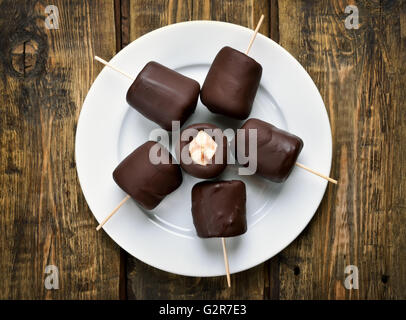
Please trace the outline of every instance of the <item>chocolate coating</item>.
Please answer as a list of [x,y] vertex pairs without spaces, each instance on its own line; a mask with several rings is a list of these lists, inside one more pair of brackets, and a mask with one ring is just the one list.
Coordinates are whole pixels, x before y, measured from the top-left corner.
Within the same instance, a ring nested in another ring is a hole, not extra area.
[[200,90],[200,86],[198,82],[185,76],[156,62],[151,61],[147,63],[128,90],[126,97],[128,104],[138,111],[147,118],[155,122],[164,129],[170,131],[172,130],[172,121],[180,121],[181,127],[184,123],[195,110]]
[[256,93],[258,89],[262,73],[262,66],[253,59],[245,54],[229,47],[224,47],[219,51],[212,64],[202,87],[201,96],[202,103],[207,106],[211,112],[222,114],[230,117],[242,120],[246,119],[250,114]]
[[[128,194],[142,206],[146,209],[150,210],[155,208],[166,196],[178,188],[182,182],[182,175],[179,164],[172,163],[172,157],[165,147],[156,142],[148,141],[136,149],[121,162],[113,172],[113,178],[119,187]],[[165,154],[170,160],[170,164],[154,164],[150,161],[149,154],[151,148],[156,145],[159,145],[158,157]]]
[[233,180],[231,181],[206,181],[198,183],[192,188],[192,212],[193,220],[198,236],[202,238],[221,237],[231,237],[240,235],[245,233],[247,229],[246,214],[246,188],[244,183],[239,180]]
[[[246,129],[244,133],[245,137],[245,156],[248,156],[249,145],[249,141],[248,137],[249,133],[248,129],[257,129],[257,173],[262,176],[274,182],[282,182],[286,180],[291,172],[303,147],[303,143],[302,139],[296,136],[258,119],[252,118],[245,122],[241,129]],[[237,147],[237,156],[240,154]]]
[[[206,129],[220,129],[215,126],[211,124],[205,123],[197,123],[189,126],[180,132],[180,143],[177,144],[176,149],[177,158],[183,170],[195,177],[203,179],[208,179],[213,178],[217,176],[223,172],[227,165],[227,159],[228,145],[227,138],[221,133],[223,139],[222,154],[221,156],[221,147],[219,143],[215,140],[215,135],[211,135],[212,139],[218,144],[216,152],[212,159],[211,163],[206,165],[202,165],[192,162],[190,164],[186,164],[183,160],[181,156],[181,151],[186,152],[190,155],[189,150],[189,144],[193,139],[197,135],[198,131]],[[186,141],[182,141],[182,134],[188,129],[194,129],[197,131]]]

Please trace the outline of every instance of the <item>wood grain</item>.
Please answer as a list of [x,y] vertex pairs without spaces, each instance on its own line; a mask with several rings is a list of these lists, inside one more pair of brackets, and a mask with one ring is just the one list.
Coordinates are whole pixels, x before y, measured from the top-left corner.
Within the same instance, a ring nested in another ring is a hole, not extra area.
[[191,20],[192,16],[192,0],[151,0],[153,1],[145,0],[136,0],[134,1],[130,1],[130,10],[128,18],[130,27],[129,34],[129,40],[132,41],[141,36],[149,32],[161,27],[178,22],[187,21]]
[[244,26],[252,29],[256,26],[262,13],[266,16],[260,29],[259,32],[267,36],[270,36],[270,5],[268,1],[259,0],[245,1],[221,0],[193,0],[193,20],[212,20],[229,22]]
[[[280,299],[404,299],[406,295],[405,241],[406,237],[405,220],[406,207],[405,200],[406,181],[405,177],[406,135],[405,89],[406,77],[405,67],[406,55],[404,25],[406,10],[405,1],[356,1],[360,14],[360,29],[345,29],[344,21],[347,15],[344,11],[349,1],[293,1],[279,1],[279,32],[281,45],[294,55],[310,74],[320,90],[330,117],[334,144],[332,175],[339,178],[339,186],[329,185],[322,204],[305,232],[291,245],[279,255],[281,263],[280,276]],[[344,288],[345,268],[349,264],[359,266],[359,290],[348,290]]]
[[[147,299],[406,299],[406,293],[406,220],[406,102],[406,1],[279,0],[130,0],[60,0],[52,2],[59,7],[60,30],[47,30],[44,26],[44,3],[40,1],[24,1],[0,0],[0,299]],[[131,41],[154,29],[176,22],[203,19],[226,21],[253,28],[262,12],[266,16],[260,32],[277,41],[299,60],[312,77],[320,91],[329,114],[333,137],[333,159],[331,175],[339,179],[339,186],[329,185],[320,207],[306,229],[293,243],[274,258],[250,270],[232,276],[233,287],[228,290],[225,278],[193,278],[174,275],[153,268],[121,251],[105,233],[95,231],[96,222],[88,209],[77,180],[74,153],[74,135],[81,106],[90,86],[102,67],[92,61],[94,54],[109,58]],[[56,264],[60,273],[60,290],[45,290],[45,265]],[[358,265],[360,282],[358,291],[344,289],[345,266]],[[356,3],[360,12],[360,29],[345,29],[345,6]]]
[[[268,11],[270,20],[265,22],[261,31],[279,42],[299,60],[311,75],[323,96],[332,126],[334,148],[332,174],[340,179],[339,187],[329,185],[325,196],[313,220],[300,237],[276,257],[252,270],[234,276],[233,283],[244,285],[224,292],[223,280],[214,279],[190,279],[167,274],[151,268],[132,258],[128,259],[128,298],[202,298],[339,299],[385,299],[405,297],[405,242],[405,201],[402,196],[405,192],[405,144],[401,142],[405,139],[405,90],[401,87],[405,82],[404,69],[405,53],[405,3],[359,1],[361,27],[357,30],[347,30],[344,25],[346,1],[293,1],[192,1],[192,19],[222,20],[252,27],[262,11]],[[345,267],[350,264],[357,265],[360,273],[360,290],[344,289]],[[177,2],[177,19],[169,13],[171,23],[189,19],[191,5]],[[179,15],[179,6],[184,8],[185,16]],[[163,25],[160,20],[153,28]],[[132,40],[141,35],[141,31],[135,35]]]
[[[2,0],[0,4],[0,150],[0,253],[0,299],[113,299],[118,298],[119,272],[119,249],[105,234],[95,232],[96,223],[86,204],[77,179],[74,152],[74,143],[76,124],[82,103],[92,82],[101,69],[101,65],[94,65],[92,58],[95,53],[108,57],[115,54],[113,1],[52,1],[59,8],[59,30],[47,30],[44,25],[45,9],[42,1],[20,1]],[[53,264],[59,268],[59,290],[46,290],[44,286],[45,266]]]

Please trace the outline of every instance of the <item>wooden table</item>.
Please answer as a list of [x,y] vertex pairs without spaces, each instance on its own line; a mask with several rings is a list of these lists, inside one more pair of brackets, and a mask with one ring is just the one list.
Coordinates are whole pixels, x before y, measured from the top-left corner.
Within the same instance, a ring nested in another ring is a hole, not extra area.
[[[0,0],[0,298],[27,299],[142,299],[146,298],[217,299],[406,299],[406,170],[406,1],[329,0],[317,1],[276,0],[270,1],[129,0],[60,0],[51,2],[59,8],[59,30],[45,29],[45,1]],[[333,158],[331,176],[340,178],[338,186],[329,185],[322,202],[310,224],[293,243],[274,258],[250,270],[232,276],[233,288],[227,289],[224,278],[188,278],[159,271],[126,254],[103,232],[95,232],[96,222],[87,206],[77,179],[74,154],[75,129],[81,106],[90,86],[103,67],[92,60],[95,54],[108,59],[131,41],[152,30],[176,22],[203,19],[226,21],[253,28],[262,12],[266,16],[260,31],[286,48],[307,69],[320,91],[330,117],[333,139]],[[59,272],[59,290],[47,290],[44,285],[45,265],[57,265]],[[344,285],[346,265],[356,265],[359,270],[359,289],[347,290]],[[356,4],[359,10],[359,29],[347,29],[344,22],[348,14],[344,11],[348,4]]]

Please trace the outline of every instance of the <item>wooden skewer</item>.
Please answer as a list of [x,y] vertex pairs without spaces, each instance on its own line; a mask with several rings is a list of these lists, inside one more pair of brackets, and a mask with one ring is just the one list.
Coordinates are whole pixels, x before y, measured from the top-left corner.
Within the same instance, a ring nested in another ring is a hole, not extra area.
[[[223,251],[224,261],[226,273],[227,282],[229,289],[231,286],[231,279],[230,275],[229,264],[226,246],[225,238],[223,236],[221,239]],[[249,52],[255,39],[259,29],[263,21],[264,17],[264,15],[262,14],[259,21],[257,25],[254,33],[251,39],[247,49],[245,53],[248,55]]]
[[99,231],[108,220],[116,213],[125,202],[131,198],[130,195],[127,195],[116,207],[97,227],[96,230]]
[[[96,230],[99,231],[108,220],[116,213],[125,202],[131,198],[130,195],[127,195],[116,207],[97,227]],[[101,63],[120,73],[128,78],[133,81],[135,80],[132,76],[117,68],[105,60],[97,56],[96,56],[93,58]]]
[[222,243],[224,259],[224,261],[226,272],[227,281],[228,287],[231,287],[231,281],[229,267],[228,257],[226,247],[225,239],[223,236],[221,239]]
[[[302,164],[298,163],[295,165],[305,170],[327,180],[332,183],[336,184],[338,183],[337,180],[331,178],[315,171],[312,169]],[[259,21],[257,25],[254,33],[251,39],[248,47],[245,53],[248,55],[249,52],[255,39],[261,25],[263,21],[264,17],[264,15],[262,14]]]
[[245,53],[246,54],[248,55],[249,52],[255,39],[261,25],[264,19],[264,15],[262,14],[258,23],[255,29],[253,36],[252,36],[249,44],[247,49]]
[[120,73],[133,81],[135,80],[135,78],[123,71],[117,68],[108,62],[101,58],[97,56],[94,57],[94,58],[101,63]]
[[[229,264],[226,246],[226,242],[224,237],[221,238],[222,244],[223,252],[225,268],[226,272],[227,283],[229,288],[231,287],[231,279],[230,275]],[[247,49],[245,53],[248,55],[249,52],[255,39],[259,29],[263,21],[264,17],[264,15],[262,14],[259,21],[257,25],[254,33],[251,39]]]
[[317,172],[310,168],[300,163],[296,163],[296,167],[297,166],[303,169],[308,171],[309,172],[327,180],[332,183],[337,184],[338,182],[338,181],[322,174],[318,172]]
[[[228,258],[225,239],[223,236],[221,239],[222,243],[224,260],[227,281],[228,287],[231,287],[231,281]],[[117,206],[100,224],[96,229],[97,231],[101,229],[105,223],[109,220],[130,197],[128,194]],[[122,71],[103,59],[95,55],[95,60],[96,60],[125,76],[134,82],[134,78],[130,75]],[[262,14],[258,23],[256,27],[247,49],[245,53],[248,54],[252,46],[261,25],[264,19],[264,15]],[[317,172],[299,163],[296,163],[297,166],[306,170],[327,180],[337,185],[337,181],[331,178]]]

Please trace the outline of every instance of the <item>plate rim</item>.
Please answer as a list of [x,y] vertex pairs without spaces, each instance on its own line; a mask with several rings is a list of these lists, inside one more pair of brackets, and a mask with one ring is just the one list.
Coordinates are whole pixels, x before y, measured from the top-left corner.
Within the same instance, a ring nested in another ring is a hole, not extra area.
[[[309,82],[314,88],[323,106],[323,113],[327,121],[329,137],[328,138],[330,146],[328,164],[328,172],[331,172],[333,150],[332,135],[330,121],[327,110],[319,90],[311,77],[304,67],[298,62],[294,56],[276,42],[262,34],[258,33],[257,37],[263,38],[275,48],[283,54],[288,56],[290,61],[296,64],[296,67],[302,69]],[[182,27],[192,24],[206,24],[231,27],[236,29],[252,31],[252,29],[239,25],[227,22],[207,20],[195,20],[193,21],[187,21],[171,24],[154,30],[147,33],[133,41],[114,55],[109,61],[112,62],[129,47],[165,30]],[[328,183],[325,180],[319,199],[316,200],[318,204],[313,213],[308,218],[306,222],[301,227],[299,232],[291,239],[284,242],[276,252],[272,253],[264,259],[260,258],[251,263],[244,266],[244,267],[234,271],[231,273],[238,273],[252,268],[270,259],[285,249],[289,244],[293,243],[308,225],[313,218],[320,206],[326,192]],[[81,107],[80,113],[77,122],[77,126],[75,134],[75,161],[79,184],[82,192],[85,198],[86,202],[96,221],[101,222],[94,213],[88,201],[83,188],[83,179],[77,161],[79,149],[78,142],[83,126],[81,123],[81,116],[87,101],[90,92],[102,73],[108,67],[104,67],[94,80],[86,95]],[[202,274],[195,274],[187,272],[179,272],[165,266],[159,265],[142,257],[137,257],[131,253],[124,247],[116,241],[107,229],[102,228],[116,244],[132,256],[155,268],[171,273],[185,276],[196,277],[211,277],[224,276],[226,273],[214,273],[206,275]]]

